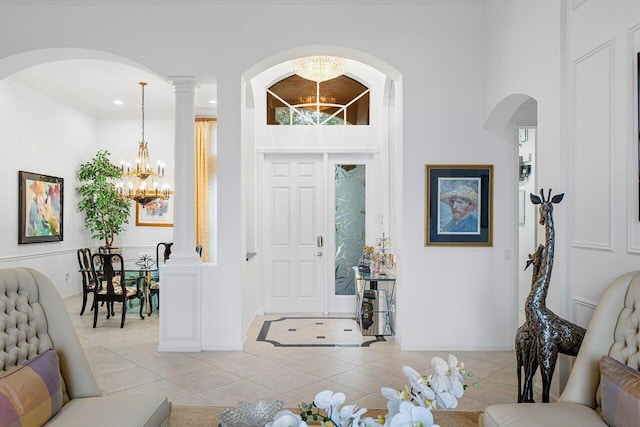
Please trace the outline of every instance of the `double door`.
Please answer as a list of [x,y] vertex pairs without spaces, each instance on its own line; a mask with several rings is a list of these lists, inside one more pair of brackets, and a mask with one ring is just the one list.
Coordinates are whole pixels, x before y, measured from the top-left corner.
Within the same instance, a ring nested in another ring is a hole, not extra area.
[[351,266],[356,265],[367,236],[367,225],[373,215],[367,215],[373,208],[372,198],[366,194],[373,190],[372,185],[366,185],[367,179],[371,180],[371,155],[289,154],[270,154],[264,156],[262,167],[261,200],[262,270],[260,276],[262,280],[264,312],[269,313],[341,313],[352,312],[355,301],[355,281]]

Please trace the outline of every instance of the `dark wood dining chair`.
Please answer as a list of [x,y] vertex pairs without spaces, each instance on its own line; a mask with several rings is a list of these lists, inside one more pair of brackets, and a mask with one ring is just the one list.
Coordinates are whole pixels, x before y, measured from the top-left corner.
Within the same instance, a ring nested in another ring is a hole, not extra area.
[[149,287],[148,296],[149,300],[149,304],[152,310],[153,306],[152,301],[152,296],[156,294],[157,302],[157,307],[159,310],[160,298],[160,292],[159,269],[161,264],[165,264],[170,257],[173,244],[173,242],[159,242],[156,247],[156,265],[158,269],[158,275],[156,279]]
[[[92,254],[90,248],[82,248],[77,250],[77,255],[79,266],[79,272],[81,273],[82,277],[83,300],[80,315],[84,314],[89,293],[93,295],[96,281],[94,279],[92,274],[91,261]],[[93,310],[93,302],[91,305],[91,310]]]
[[136,287],[127,287],[125,284],[124,265],[122,256],[118,254],[108,254],[98,253],[92,255],[91,260],[92,275],[97,285],[94,288],[94,299],[93,303],[94,317],[93,328],[97,326],[98,308],[98,303],[102,301],[106,303],[107,309],[107,320],[115,315],[114,308],[115,302],[122,302],[122,309],[121,328],[124,326],[127,309],[127,302],[135,299],[139,299],[140,307],[140,317],[144,320],[143,311],[144,303],[139,281],[135,280]]

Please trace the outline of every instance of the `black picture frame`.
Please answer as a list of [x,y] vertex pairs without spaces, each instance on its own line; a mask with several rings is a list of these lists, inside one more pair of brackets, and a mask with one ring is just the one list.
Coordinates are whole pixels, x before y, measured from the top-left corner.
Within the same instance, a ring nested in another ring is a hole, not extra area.
[[467,164],[463,165],[425,165],[425,246],[492,246],[493,194],[493,165],[479,164]]
[[22,244],[63,241],[64,178],[23,171],[19,171],[19,185],[18,224],[18,243]]

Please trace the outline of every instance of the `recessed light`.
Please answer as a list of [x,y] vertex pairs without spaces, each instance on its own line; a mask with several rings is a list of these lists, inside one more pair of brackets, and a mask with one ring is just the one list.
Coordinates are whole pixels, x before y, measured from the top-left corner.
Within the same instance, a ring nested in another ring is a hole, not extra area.
[[216,104],[217,102],[217,100],[209,100],[208,102],[211,104]]
[[118,99],[117,99],[113,101],[113,104],[118,105],[123,105],[123,101]]

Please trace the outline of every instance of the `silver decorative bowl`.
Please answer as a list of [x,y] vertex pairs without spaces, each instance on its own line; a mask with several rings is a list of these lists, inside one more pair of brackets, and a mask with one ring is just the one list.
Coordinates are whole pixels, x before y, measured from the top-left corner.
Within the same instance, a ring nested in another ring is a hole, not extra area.
[[267,423],[273,421],[274,415],[285,408],[285,404],[281,401],[268,401],[260,399],[255,405],[246,401],[241,401],[232,409],[226,407],[219,416],[220,425],[223,427],[262,427]]

